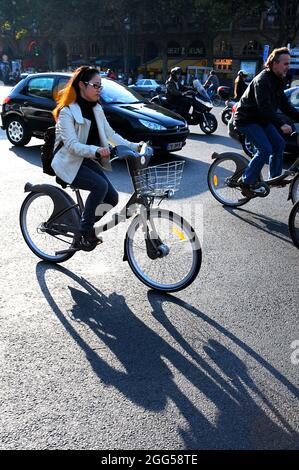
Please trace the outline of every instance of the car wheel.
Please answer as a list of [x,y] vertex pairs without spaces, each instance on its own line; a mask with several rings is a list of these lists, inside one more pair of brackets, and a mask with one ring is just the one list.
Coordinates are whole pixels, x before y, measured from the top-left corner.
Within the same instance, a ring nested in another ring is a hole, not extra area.
[[257,150],[255,146],[251,143],[247,137],[244,137],[241,142],[242,146],[243,149],[247,156],[248,155],[251,159],[254,156]]
[[27,127],[24,122],[20,117],[16,116],[15,117],[11,117],[7,122],[6,129],[6,134],[9,141],[14,145],[19,146],[23,146],[29,143],[30,139],[31,139],[31,135]]

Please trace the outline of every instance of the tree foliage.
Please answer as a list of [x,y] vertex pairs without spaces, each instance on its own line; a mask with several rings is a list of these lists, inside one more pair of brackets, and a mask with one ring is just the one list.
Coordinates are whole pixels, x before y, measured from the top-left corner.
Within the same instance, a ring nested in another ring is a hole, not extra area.
[[[200,25],[200,31],[204,32],[205,37],[213,39],[223,27],[229,24],[233,26],[252,15],[266,18],[270,11],[275,14],[276,34],[276,46],[293,43],[299,28],[299,0],[227,0],[91,0],[49,0],[44,2],[40,0],[0,0],[0,33],[15,44],[26,35],[31,36],[34,32],[51,40],[56,38],[78,33],[81,38],[98,37],[100,21],[108,21],[114,31],[124,38],[126,31],[126,18],[132,26],[139,25],[139,32],[142,32],[141,23],[146,19],[154,25],[157,36],[163,41],[167,30],[166,26],[172,17],[176,17],[178,30],[184,28],[184,24],[192,21]],[[273,32],[266,28],[259,33],[264,35],[266,39],[273,42]]]

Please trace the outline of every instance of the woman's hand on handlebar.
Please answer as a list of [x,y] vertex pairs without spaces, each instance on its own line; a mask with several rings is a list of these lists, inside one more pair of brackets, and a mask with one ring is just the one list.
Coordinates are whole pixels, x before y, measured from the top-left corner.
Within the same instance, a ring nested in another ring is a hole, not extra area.
[[142,146],[146,143],[144,141],[140,141],[139,144],[138,149],[137,147],[137,152],[140,153],[142,148]]
[[110,150],[109,148],[101,147],[102,148],[98,148],[96,152],[99,157],[109,158],[110,156]]

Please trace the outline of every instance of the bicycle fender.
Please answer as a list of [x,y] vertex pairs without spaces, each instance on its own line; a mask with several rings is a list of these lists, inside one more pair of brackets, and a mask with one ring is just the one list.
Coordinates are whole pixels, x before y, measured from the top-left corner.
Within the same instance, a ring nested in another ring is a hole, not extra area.
[[50,219],[56,217],[55,221],[61,223],[69,225],[78,225],[80,221],[80,217],[79,212],[77,207],[74,207],[70,210],[58,217],[59,212],[64,211],[68,207],[72,206],[76,206],[76,204],[72,197],[62,189],[52,185],[48,184],[43,184],[33,185],[30,183],[26,183],[24,189],[25,192],[29,192],[42,193],[46,194],[52,199],[54,207]]
[[295,183],[297,180],[298,177],[299,179],[299,176],[298,176],[294,177],[294,178],[289,186],[289,188],[288,199],[286,200],[290,200],[291,198],[293,187]]
[[124,263],[126,261],[128,261],[128,259],[126,249],[126,245],[127,235],[124,240],[124,250],[123,259]]

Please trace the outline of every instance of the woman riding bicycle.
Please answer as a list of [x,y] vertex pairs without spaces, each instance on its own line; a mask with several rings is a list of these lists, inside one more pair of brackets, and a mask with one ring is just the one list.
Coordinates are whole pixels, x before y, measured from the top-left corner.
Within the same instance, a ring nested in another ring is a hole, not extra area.
[[71,184],[77,188],[90,191],[80,223],[80,230],[83,240],[86,244],[100,242],[96,236],[94,226],[96,219],[96,209],[101,204],[105,204],[105,209],[114,207],[118,202],[118,194],[113,186],[103,171],[103,169],[111,171],[109,143],[116,145],[125,145],[138,152],[144,142],[136,143],[129,142],[114,131],[109,125],[99,102],[100,92],[102,88],[100,75],[97,69],[83,65],[75,71],[66,86],[59,95],[56,108],[53,113],[56,123],[56,131],[55,148],[63,143],[53,158],[52,167],[58,177],[66,183]]

